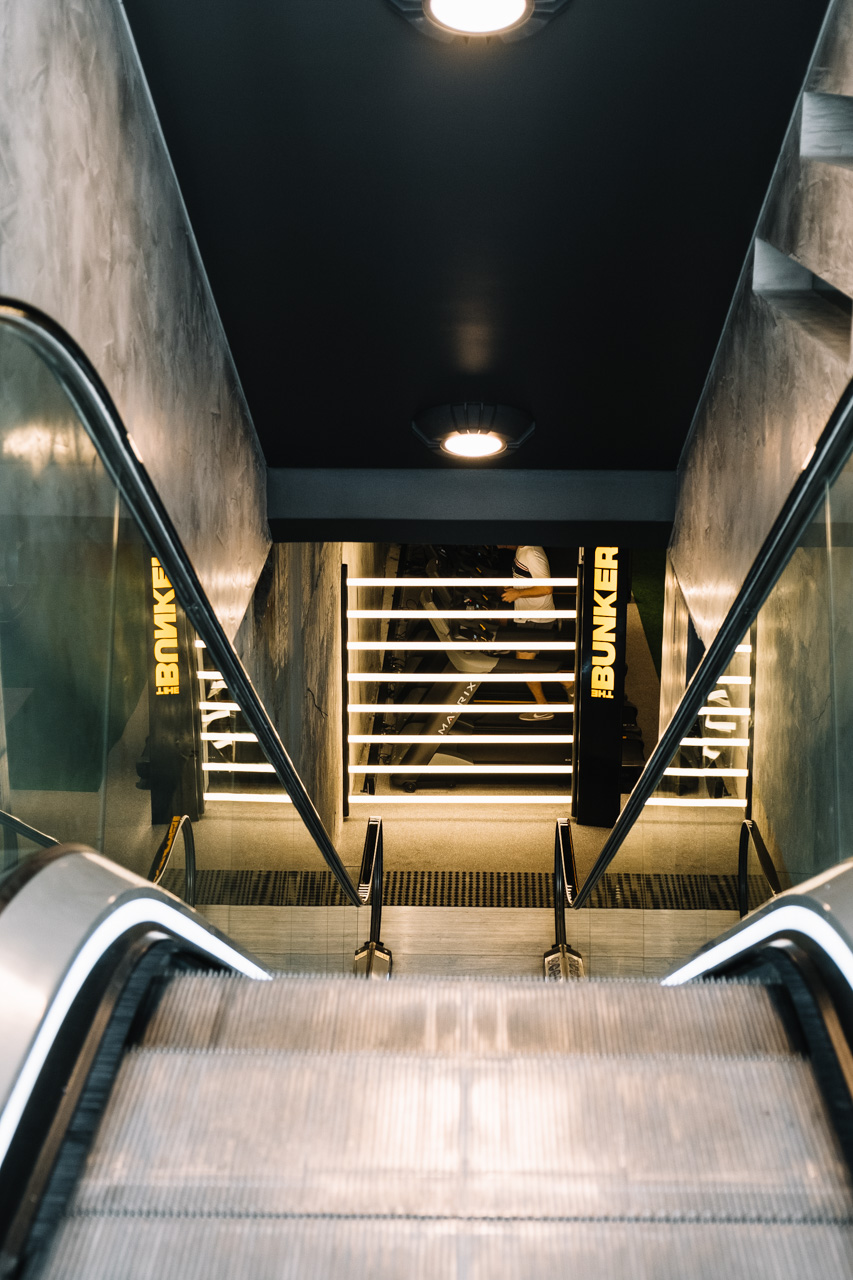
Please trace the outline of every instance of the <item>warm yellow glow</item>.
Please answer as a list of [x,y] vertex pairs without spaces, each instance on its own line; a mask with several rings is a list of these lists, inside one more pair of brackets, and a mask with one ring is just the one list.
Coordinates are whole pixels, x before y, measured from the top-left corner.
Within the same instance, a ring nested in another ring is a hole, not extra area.
[[453,432],[442,440],[442,449],[455,456],[474,459],[493,456],[504,451],[506,446],[504,441],[497,435],[493,433],[481,433]]
[[526,0],[425,0],[425,12],[440,25],[450,29],[468,34],[489,34],[505,30],[516,25],[528,15],[532,8]]

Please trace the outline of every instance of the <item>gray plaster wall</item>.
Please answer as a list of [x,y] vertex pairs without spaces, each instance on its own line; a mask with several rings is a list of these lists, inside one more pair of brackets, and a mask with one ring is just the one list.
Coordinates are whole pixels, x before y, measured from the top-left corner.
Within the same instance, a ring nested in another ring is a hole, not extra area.
[[[343,730],[344,690],[341,615],[341,565],[346,564],[350,577],[382,577],[388,548],[381,544],[328,542],[324,543],[276,543],[271,549],[250,606],[236,639],[236,646],[334,842],[339,839],[343,820],[343,799],[346,783],[343,766]],[[381,591],[363,588],[351,604],[376,609],[381,606]],[[366,621],[351,625],[352,638],[379,639],[376,622]],[[361,670],[378,669],[380,653],[359,654]],[[377,691],[368,686],[366,700]]]
[[72,334],[101,374],[161,494],[225,629],[233,638],[247,608],[269,547],[265,494],[265,465],[119,0],[0,0],[0,294],[41,307]]
[[[680,464],[677,506],[670,552],[673,569],[700,637],[708,645],[713,639],[763,541],[851,376],[849,317],[833,328],[815,324],[809,300],[753,291],[753,251],[750,247],[732,307]],[[816,160],[800,155],[802,99],[798,100],[757,227],[756,237],[846,294],[853,297],[853,168],[841,153]],[[811,93],[853,96],[853,0],[837,0],[831,5],[804,87]]]

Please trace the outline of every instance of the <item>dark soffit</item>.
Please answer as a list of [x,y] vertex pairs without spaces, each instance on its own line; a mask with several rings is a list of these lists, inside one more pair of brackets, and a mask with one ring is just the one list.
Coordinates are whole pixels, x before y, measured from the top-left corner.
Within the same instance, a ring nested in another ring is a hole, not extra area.
[[542,33],[516,44],[474,41],[443,44],[424,38],[380,0],[125,0],[128,15],[267,460],[276,467],[443,467],[408,430],[412,413],[438,402],[469,399],[515,404],[535,415],[536,435],[506,465],[516,468],[671,468],[675,465],[707,372],[768,181],[825,11],[824,0],[577,0]]

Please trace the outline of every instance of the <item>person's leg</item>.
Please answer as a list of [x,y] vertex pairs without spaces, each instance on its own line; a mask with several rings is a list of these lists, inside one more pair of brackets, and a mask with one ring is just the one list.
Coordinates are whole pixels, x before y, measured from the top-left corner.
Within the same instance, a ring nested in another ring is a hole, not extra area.
[[[534,699],[537,704],[545,704],[547,700],[544,694],[541,683],[537,681],[527,681],[528,687],[532,694]],[[548,719],[553,718],[553,713],[549,712],[526,712],[521,714],[520,718],[524,720],[531,719]],[[525,660],[533,660],[536,656],[536,652],[516,652],[517,658]]]

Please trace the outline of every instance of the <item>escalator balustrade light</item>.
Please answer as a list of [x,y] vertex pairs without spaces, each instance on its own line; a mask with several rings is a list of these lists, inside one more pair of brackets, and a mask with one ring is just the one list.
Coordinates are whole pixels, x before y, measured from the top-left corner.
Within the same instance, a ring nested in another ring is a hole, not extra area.
[[429,18],[445,29],[465,35],[482,35],[495,34],[520,26],[529,19],[533,11],[533,4],[528,0],[425,0],[424,11]]
[[[416,577],[386,578],[354,577],[347,579],[347,587],[378,587],[383,588],[392,584],[399,584],[410,587],[469,587],[473,586],[489,589],[518,586],[519,579],[511,577]],[[564,587],[577,587],[578,581],[577,577],[536,578],[537,586]]]

